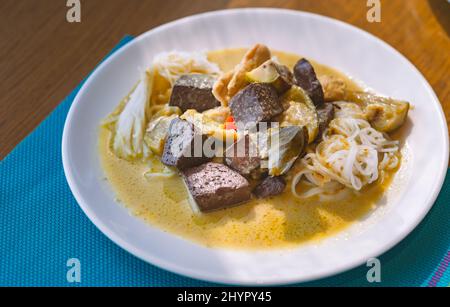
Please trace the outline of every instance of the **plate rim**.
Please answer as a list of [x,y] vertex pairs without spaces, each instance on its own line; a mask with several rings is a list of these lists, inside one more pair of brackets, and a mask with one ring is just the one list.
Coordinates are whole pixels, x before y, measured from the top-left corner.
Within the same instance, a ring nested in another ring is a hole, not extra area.
[[281,14],[289,14],[327,20],[360,33],[373,39],[394,53],[422,79],[428,93],[436,102],[439,111],[439,117],[446,131],[444,135],[444,148],[442,165],[434,190],[427,202],[422,205],[421,214],[417,214],[414,219],[409,222],[409,226],[396,237],[377,250],[375,257],[380,256],[405,239],[418,225],[426,216],[434,204],[442,188],[447,171],[449,158],[449,142],[447,122],[440,101],[428,81],[418,69],[402,54],[389,44],[378,37],[364,30],[343,21],[322,15],[303,11],[275,8],[237,8],[235,9],[215,10],[188,16],[160,25],[141,34],[115,52],[96,67],[85,81],[79,90],[71,105],[65,121],[61,146],[63,167],[66,179],[72,193],[78,204],[89,219],[103,234],[120,247],[143,261],[160,268],[183,276],[220,284],[257,285],[283,285],[310,281],[333,276],[363,264],[365,259],[350,261],[345,265],[341,265],[328,272],[311,274],[306,278],[285,277],[279,278],[275,281],[262,282],[241,280],[238,278],[226,276],[220,278],[185,268],[151,255],[143,255],[140,249],[124,240],[104,223],[101,218],[94,213],[87,204],[88,202],[81,194],[72,173],[71,167],[68,160],[68,143],[67,132],[70,128],[75,108],[82,94],[91,83],[98,71],[109,64],[112,59],[124,52],[135,44],[156,32],[162,31],[166,28],[179,24],[180,25],[193,19],[218,15],[236,14],[244,12],[261,12]]

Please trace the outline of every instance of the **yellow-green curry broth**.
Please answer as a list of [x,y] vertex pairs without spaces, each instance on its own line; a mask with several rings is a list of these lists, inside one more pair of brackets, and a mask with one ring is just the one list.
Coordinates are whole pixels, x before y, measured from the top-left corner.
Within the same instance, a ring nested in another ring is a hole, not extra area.
[[[344,229],[370,212],[384,193],[389,183],[389,176],[385,176],[383,183],[372,184],[348,199],[334,202],[319,202],[317,198],[303,200],[295,198],[291,193],[289,185],[281,195],[265,199],[254,199],[244,205],[206,214],[194,214],[188,202],[188,193],[180,176],[176,175],[170,178],[156,177],[147,179],[143,174],[149,170],[149,163],[160,163],[156,157],[150,162],[137,161],[131,162],[117,158],[108,146],[110,131],[102,127],[99,136],[99,152],[105,175],[115,192],[118,200],[134,214],[161,229],[207,246],[243,249],[259,249],[291,247],[303,242],[324,238]],[[240,61],[246,50],[241,48],[209,52],[208,59],[218,64],[223,71],[230,70]],[[354,82],[342,74],[326,66],[313,62],[317,75],[335,75],[344,80],[350,89],[359,89]],[[300,58],[296,55],[273,51],[273,54],[284,64],[291,68]]]

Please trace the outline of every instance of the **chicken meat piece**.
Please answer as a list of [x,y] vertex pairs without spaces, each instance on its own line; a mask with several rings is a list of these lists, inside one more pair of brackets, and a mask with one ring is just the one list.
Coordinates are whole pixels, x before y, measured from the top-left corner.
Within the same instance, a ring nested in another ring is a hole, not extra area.
[[267,46],[261,44],[257,44],[253,47],[246,53],[238,66],[236,66],[233,76],[230,81],[227,87],[228,89],[228,94],[230,97],[234,96],[237,92],[248,84],[245,74],[250,71],[258,67],[265,62],[271,58],[271,53]]
[[345,100],[346,86],[345,82],[341,79],[337,77],[329,75],[324,75],[319,77],[319,80],[322,86],[324,94],[324,100],[327,102],[338,101]]
[[213,87],[213,94],[216,99],[220,101],[222,105],[227,106],[228,102],[234,95],[248,84],[246,73],[258,67],[271,58],[271,52],[267,46],[261,44],[257,44],[248,50],[240,62],[233,70],[222,75],[216,82]]
[[214,83],[212,92],[214,96],[217,100],[221,102],[222,106],[227,106],[227,105],[229,98],[228,93],[228,89],[227,87],[229,83],[233,76],[234,72],[233,70],[232,70],[228,72],[219,77],[217,81]]

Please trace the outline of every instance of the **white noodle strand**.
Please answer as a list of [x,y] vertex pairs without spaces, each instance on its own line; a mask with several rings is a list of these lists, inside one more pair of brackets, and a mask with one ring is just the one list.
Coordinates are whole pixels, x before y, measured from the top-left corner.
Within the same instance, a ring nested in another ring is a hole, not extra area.
[[[299,198],[307,198],[319,195],[320,200],[335,200],[344,198],[349,196],[351,191],[359,191],[365,186],[374,182],[383,177],[386,170],[392,170],[398,166],[399,160],[397,155],[399,148],[399,142],[390,140],[388,136],[374,129],[361,115],[357,106],[348,107],[348,103],[341,103],[337,118],[332,121],[323,136],[323,141],[299,161],[300,169],[293,177],[291,188],[292,194]],[[305,187],[309,187],[306,191],[300,194],[296,191],[299,182],[303,182]]]

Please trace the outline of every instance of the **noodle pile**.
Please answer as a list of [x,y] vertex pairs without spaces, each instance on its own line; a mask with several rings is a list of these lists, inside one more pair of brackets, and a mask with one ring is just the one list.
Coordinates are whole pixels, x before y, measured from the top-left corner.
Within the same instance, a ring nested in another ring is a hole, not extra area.
[[[384,171],[396,168],[399,164],[398,152],[399,148],[399,142],[390,140],[388,136],[372,128],[369,122],[364,119],[364,113],[358,105],[353,103],[337,103],[339,108],[336,114],[336,118],[331,121],[323,136],[323,140],[314,148],[309,148],[307,153],[299,162],[299,172],[294,175],[291,186],[292,194],[299,198],[306,198],[318,195],[321,200],[336,200],[347,196],[353,191],[360,191],[363,187],[376,181],[384,175]],[[298,193],[296,187],[301,181],[306,188],[302,194]]]
[[169,82],[171,87],[172,87],[177,79],[182,75],[190,73],[202,73],[214,75],[219,75],[221,71],[217,64],[208,61],[206,54],[202,52],[185,52],[173,51],[171,52],[164,52],[157,55],[154,60],[153,65],[156,71]]

